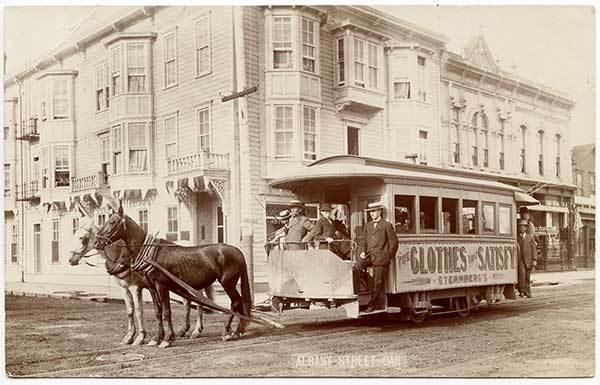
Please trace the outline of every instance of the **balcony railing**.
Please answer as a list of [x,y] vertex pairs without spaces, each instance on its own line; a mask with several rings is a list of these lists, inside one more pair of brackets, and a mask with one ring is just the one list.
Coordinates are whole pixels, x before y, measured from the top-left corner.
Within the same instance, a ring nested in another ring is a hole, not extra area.
[[174,174],[196,170],[229,170],[229,158],[228,154],[217,154],[206,152],[202,152],[194,154],[183,156],[167,160],[168,174]]
[[29,124],[23,123],[23,130],[19,136],[15,139],[20,140],[34,142],[38,141],[40,136],[37,123],[37,119],[30,119]]
[[90,175],[80,177],[76,177],[72,178],[71,189],[72,192],[85,191],[83,190],[96,189],[101,188],[107,186],[106,180],[104,173],[98,171],[98,173]]
[[34,201],[40,199],[40,194],[39,183],[36,179],[36,181],[29,181],[17,186],[16,191],[16,201]]

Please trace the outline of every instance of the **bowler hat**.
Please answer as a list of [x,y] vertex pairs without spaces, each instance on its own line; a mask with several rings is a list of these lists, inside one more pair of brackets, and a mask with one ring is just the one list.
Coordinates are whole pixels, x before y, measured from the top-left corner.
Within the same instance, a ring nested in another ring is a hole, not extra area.
[[382,210],[384,207],[382,203],[380,202],[376,202],[372,203],[369,203],[367,208],[366,211]]
[[332,207],[331,204],[327,203],[324,203],[320,205],[320,211],[332,211]]
[[281,220],[285,220],[290,218],[291,214],[289,210],[285,209],[285,210],[280,211],[278,215],[278,219]]
[[522,206],[519,208],[519,212],[522,213],[529,212],[529,210],[527,206]]
[[517,225],[520,226],[528,226],[528,221],[524,219],[520,219],[517,221]]
[[291,200],[290,203],[290,208],[295,207],[304,208],[304,206],[302,202],[298,200]]

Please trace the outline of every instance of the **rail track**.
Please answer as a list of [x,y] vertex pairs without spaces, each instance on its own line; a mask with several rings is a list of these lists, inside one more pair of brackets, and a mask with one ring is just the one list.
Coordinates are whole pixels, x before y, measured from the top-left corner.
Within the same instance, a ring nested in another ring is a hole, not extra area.
[[[92,371],[101,372],[116,369],[142,366],[167,360],[208,355],[216,353],[242,351],[249,348],[266,347],[282,343],[290,344],[332,337],[338,337],[368,332],[379,327],[391,327],[404,328],[407,337],[416,337],[428,324],[415,325],[408,322],[398,322],[399,314],[386,314],[377,317],[356,320],[342,319],[329,319],[308,323],[304,320],[292,320],[283,331],[272,329],[251,329],[245,337],[239,340],[223,343],[216,333],[206,334],[195,340],[178,339],[173,347],[166,350],[147,347],[138,347],[124,346],[51,356],[40,359],[5,366],[8,373],[24,365],[34,370],[36,366],[44,364],[56,364],[55,367],[70,364],[70,368],[36,372],[23,376],[30,377],[76,376]],[[450,318],[464,322],[470,322],[497,312],[498,317],[505,317],[508,311],[511,314],[532,310],[564,306],[569,307],[593,303],[594,294],[588,290],[582,290],[567,293],[551,293],[534,297],[534,298],[503,302],[491,305],[483,304],[467,318],[444,314],[431,316],[435,318]],[[132,354],[142,353],[146,356],[141,360],[135,360],[103,363],[95,360],[98,356],[125,355],[126,351]],[[446,339],[442,341],[426,341],[408,346],[402,352],[409,353],[425,346],[429,348],[450,341]],[[458,343],[468,338],[462,337],[450,340]]]

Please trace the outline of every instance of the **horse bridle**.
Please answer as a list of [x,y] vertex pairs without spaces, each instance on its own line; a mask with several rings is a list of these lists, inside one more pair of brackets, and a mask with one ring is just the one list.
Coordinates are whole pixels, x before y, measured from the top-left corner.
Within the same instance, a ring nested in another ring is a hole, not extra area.
[[[118,225],[110,229],[106,236],[102,235],[99,233],[95,234],[96,237],[106,241],[104,247],[108,246],[113,244],[114,240],[112,239],[116,234],[118,231]],[[123,227],[124,231],[126,231],[126,222],[125,217],[124,217],[119,219],[119,220]],[[113,214],[113,216],[117,216],[117,214]]]

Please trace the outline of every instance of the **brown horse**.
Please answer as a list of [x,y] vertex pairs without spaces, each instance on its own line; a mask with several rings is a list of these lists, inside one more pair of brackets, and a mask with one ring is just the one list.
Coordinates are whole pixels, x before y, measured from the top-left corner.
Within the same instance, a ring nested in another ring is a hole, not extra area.
[[[240,314],[250,317],[252,305],[252,297],[250,289],[245,258],[241,251],[232,245],[220,244],[197,246],[178,246],[161,239],[154,260],[172,274],[197,290],[201,290],[218,280],[231,300],[231,310]],[[136,262],[146,238],[146,232],[128,216],[124,215],[121,204],[118,211],[110,217],[96,235],[95,248],[102,251],[107,245],[122,239],[127,246],[131,261],[123,261],[133,267],[132,261]],[[162,318],[157,313],[158,333],[158,340],[162,340],[161,347],[169,346],[174,337],[168,293],[171,291],[187,299],[194,300],[191,295],[162,272],[155,268],[145,274],[145,279],[153,285],[158,295],[162,311]],[[234,316],[230,315],[225,323],[223,333],[223,340],[236,338],[242,335],[247,324],[246,320],[240,319],[234,334],[231,330],[231,326]],[[237,281],[241,281],[241,296],[236,289]],[[163,328],[163,320],[167,325],[167,331],[165,336]]]
[[[121,344],[129,344],[138,345],[142,343],[146,334],[143,321],[142,289],[148,289],[154,299],[156,295],[153,285],[148,285],[144,280],[143,276],[130,269],[127,264],[129,260],[129,252],[123,241],[118,241],[111,245],[106,247],[103,252],[98,253],[105,259],[106,270],[123,290],[123,296],[128,318],[128,331],[121,341]],[[69,249],[70,256],[69,261],[71,265],[78,265],[81,259],[90,257],[93,246],[98,228],[91,221],[77,229],[74,234]],[[184,336],[190,328],[190,313],[191,307],[189,299],[184,299],[184,324],[176,336]],[[197,308],[198,313],[196,325],[189,339],[197,338],[203,330],[203,310],[200,304]],[[212,284],[205,289],[206,296],[212,300],[213,296]],[[153,346],[158,343],[152,339],[148,344]],[[155,306],[160,305],[157,300]]]

